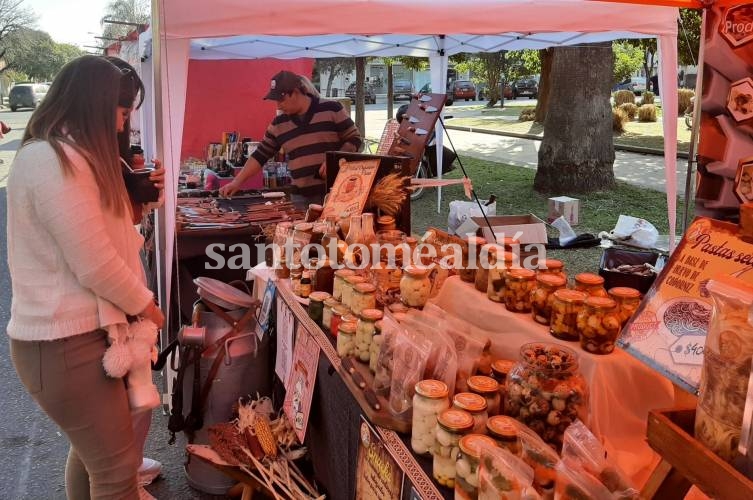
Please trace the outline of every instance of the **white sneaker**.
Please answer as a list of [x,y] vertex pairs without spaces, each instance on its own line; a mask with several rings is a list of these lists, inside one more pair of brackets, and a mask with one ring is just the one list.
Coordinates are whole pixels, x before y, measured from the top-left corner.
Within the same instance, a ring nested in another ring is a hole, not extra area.
[[158,500],[154,496],[149,493],[143,486],[139,486],[138,489],[138,500]]
[[158,477],[161,472],[162,464],[158,461],[144,457],[138,471],[138,481],[141,486],[151,484],[156,477]]

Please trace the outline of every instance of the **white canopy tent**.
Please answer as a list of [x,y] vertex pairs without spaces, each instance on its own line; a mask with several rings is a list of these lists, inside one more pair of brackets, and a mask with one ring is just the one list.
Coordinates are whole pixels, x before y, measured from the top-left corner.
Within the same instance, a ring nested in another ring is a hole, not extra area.
[[[434,89],[444,89],[448,56],[462,52],[532,49],[590,43],[623,38],[657,37],[659,41],[665,146],[666,185],[671,247],[674,243],[676,201],[677,45],[677,8],[590,0],[468,0],[461,4],[447,0],[279,0],[264,3],[239,0],[216,0],[210,3],[191,0],[154,0],[152,17],[154,89],[155,115],[156,154],[166,164],[168,192],[161,224],[159,250],[162,264],[172,262],[174,251],[174,225],[177,175],[179,171],[189,59],[217,59],[386,56],[403,55],[428,56],[431,64],[431,82]],[[160,297],[163,304],[170,295],[171,265],[160,269]]]

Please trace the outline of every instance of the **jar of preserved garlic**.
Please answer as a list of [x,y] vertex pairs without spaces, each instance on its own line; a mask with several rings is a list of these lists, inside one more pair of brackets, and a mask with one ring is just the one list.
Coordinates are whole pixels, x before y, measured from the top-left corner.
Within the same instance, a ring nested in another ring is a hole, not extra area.
[[579,339],[577,316],[583,308],[584,301],[589,297],[585,292],[575,290],[563,289],[554,292],[550,320],[550,334],[556,338],[568,341],[575,341]]
[[411,438],[411,448],[417,455],[428,455],[434,451],[436,443],[436,426],[439,415],[450,407],[448,396],[448,388],[446,384],[437,380],[426,379],[419,382],[415,385],[415,392],[413,398],[413,408]]
[[580,291],[586,292],[589,296],[600,297],[608,297],[607,291],[604,287],[604,278],[596,274],[590,273],[581,273],[575,276],[575,284],[574,289]]
[[342,304],[352,309],[352,301],[354,293],[355,286],[362,283],[366,282],[366,280],[363,276],[353,275],[345,278],[345,283],[342,290],[342,296],[341,300]]
[[363,282],[354,286],[352,295],[351,296],[351,309],[355,315],[360,315],[363,310],[368,309],[374,309],[376,306],[376,288],[374,284]]
[[558,290],[565,288],[567,283],[565,277],[559,274],[539,273],[536,287],[532,293],[532,316],[535,322],[549,326],[553,300],[553,293]]
[[375,331],[370,348],[369,368],[372,373],[376,373],[377,364],[380,351],[384,338],[382,334],[382,320],[375,321]]
[[338,301],[342,302],[342,292],[345,285],[345,278],[356,275],[354,270],[348,269],[340,269],[335,272],[335,276],[333,286],[333,298]]
[[486,244],[486,240],[484,238],[475,236],[470,236],[467,238],[468,248],[462,253],[462,262],[461,267],[458,271],[461,280],[473,283],[475,279],[476,270],[478,267],[479,258],[482,246]]
[[489,436],[501,447],[506,449],[515,456],[520,456],[521,451],[521,447],[519,439],[519,430],[522,424],[513,418],[508,416],[499,415],[490,418],[487,422],[487,431]]
[[621,328],[616,302],[610,298],[590,297],[585,300],[584,307],[578,315],[577,320],[581,346],[585,351],[595,354],[609,354],[614,350],[615,344],[620,332]]
[[476,434],[486,434],[486,423],[488,419],[487,404],[486,398],[478,394],[469,392],[462,392],[457,394],[453,398],[453,408],[464,410],[473,416],[474,420],[474,425],[472,432]]
[[383,315],[382,311],[372,308],[362,309],[357,325],[355,343],[356,341],[355,355],[360,362],[368,363],[370,359],[370,350],[374,335],[376,330],[375,325],[376,321],[381,320]]
[[491,258],[491,254],[495,253],[499,245],[491,244],[486,244],[482,246],[477,265],[474,284],[476,289],[481,292],[486,293],[488,290],[489,274],[489,270]]
[[342,304],[333,306],[332,311],[332,317],[330,325],[330,332],[334,337],[338,336],[339,331],[339,327],[342,322],[342,318],[349,313],[348,307]]
[[330,294],[323,292],[312,292],[309,296],[309,302],[307,310],[308,312],[308,316],[320,327],[324,326],[323,325],[324,301],[330,298]]
[[331,297],[324,301],[323,313],[322,318],[322,329],[326,332],[330,332],[331,325],[333,313],[333,308],[341,303]]
[[617,303],[617,309],[621,327],[623,327],[636,311],[640,305],[641,299],[640,291],[629,287],[613,287],[608,292],[609,296]]
[[339,358],[344,358],[353,355],[355,350],[355,337],[357,326],[357,322],[349,322],[343,321],[339,323],[336,347]]
[[562,261],[555,259],[544,259],[539,261],[539,264],[537,268],[537,275],[550,274],[559,275],[566,279],[568,279],[564,271],[564,264]]
[[456,462],[456,470],[455,489],[454,496],[455,500],[470,500],[478,498],[478,473],[481,451],[484,446],[494,448],[497,446],[494,440],[487,436],[474,433],[462,437],[459,442],[459,448],[460,452]]
[[441,413],[438,418],[436,429],[436,443],[433,453],[433,476],[439,484],[454,489],[455,477],[455,464],[459,451],[459,442],[461,438],[472,430],[474,423],[473,417],[465,411],[452,408]]
[[429,268],[414,266],[409,266],[405,268],[400,284],[401,301],[407,306],[412,307],[423,307],[428,300],[431,288],[431,283],[428,275],[430,270]]
[[490,266],[488,276],[487,297],[494,302],[504,302],[505,280],[507,273],[512,267],[514,257],[513,253],[504,251],[501,246],[497,246],[496,250],[489,253],[489,260]]
[[500,413],[500,402],[501,398],[499,390],[499,385],[497,381],[487,376],[477,375],[468,378],[467,382],[468,390],[485,398],[487,403],[487,411],[489,416],[493,416]]
[[506,308],[512,312],[523,313],[531,313],[531,293],[536,285],[536,275],[533,270],[525,269],[514,269],[507,272],[505,280],[505,290],[504,295]]

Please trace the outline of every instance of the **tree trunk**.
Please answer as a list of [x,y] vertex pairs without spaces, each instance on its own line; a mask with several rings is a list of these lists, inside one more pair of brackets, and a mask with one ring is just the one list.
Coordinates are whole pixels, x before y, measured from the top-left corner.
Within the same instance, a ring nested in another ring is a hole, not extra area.
[[360,137],[366,137],[365,122],[364,90],[365,84],[365,69],[366,61],[365,57],[355,57],[356,73],[356,118],[355,123],[362,136]]
[[331,97],[331,88],[336,75],[334,69],[330,69],[328,76],[326,91],[326,97]]
[[550,82],[557,82],[550,87],[549,104],[544,125],[544,135],[538,155],[538,166],[533,187],[539,192],[562,194],[590,192],[613,188],[615,184],[613,165],[615,157],[612,133],[612,113],[610,101],[614,57],[610,42],[578,47],[565,47],[552,49]]
[[392,64],[387,64],[387,120],[394,118],[393,101],[393,68]]
[[552,56],[553,57],[552,49],[544,49],[539,51],[539,55],[541,62],[541,74],[538,85],[538,89],[537,104],[535,112],[535,122],[541,123],[545,122],[549,102],[551,83]]

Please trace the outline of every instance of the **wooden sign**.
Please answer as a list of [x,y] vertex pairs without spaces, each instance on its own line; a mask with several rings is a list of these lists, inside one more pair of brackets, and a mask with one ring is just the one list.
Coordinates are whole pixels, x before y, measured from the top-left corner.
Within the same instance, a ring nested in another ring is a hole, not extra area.
[[283,409],[299,439],[303,444],[308,423],[316,378],[320,348],[318,344],[302,325],[298,325],[293,356],[293,364],[288,382]]
[[360,428],[360,440],[356,468],[357,481],[355,498],[362,500],[370,500],[393,499],[401,498],[401,492],[403,480],[403,473],[395,460],[390,454],[376,432],[363,416]]
[[627,351],[661,372],[673,381],[690,392],[697,393],[700,381],[705,341],[712,310],[712,301],[706,286],[709,281],[721,275],[731,275],[753,285],[753,244],[742,241],[738,236],[738,225],[702,217],[694,220],[677,248],[645,297],[639,309],[623,330],[619,343]]
[[372,160],[350,161],[339,159],[339,170],[335,180],[330,190],[320,219],[325,220],[327,216],[334,216],[339,219],[343,214],[352,215],[360,215],[366,203],[380,163],[378,159]]

